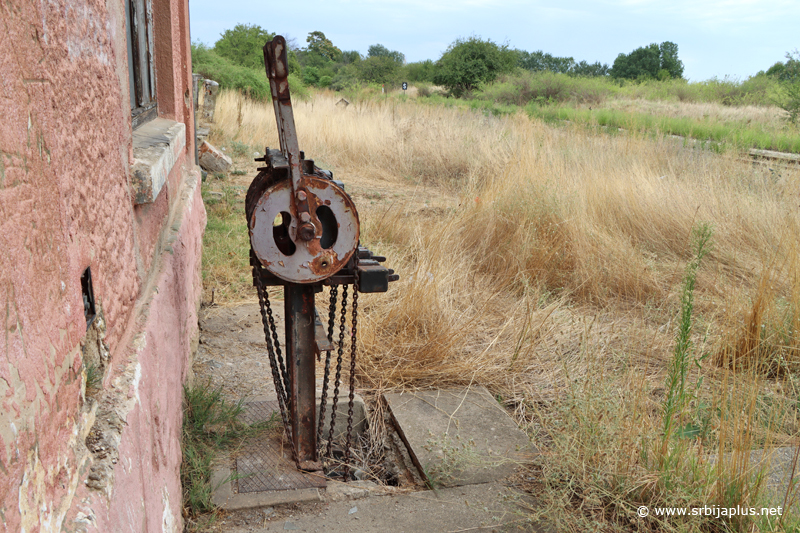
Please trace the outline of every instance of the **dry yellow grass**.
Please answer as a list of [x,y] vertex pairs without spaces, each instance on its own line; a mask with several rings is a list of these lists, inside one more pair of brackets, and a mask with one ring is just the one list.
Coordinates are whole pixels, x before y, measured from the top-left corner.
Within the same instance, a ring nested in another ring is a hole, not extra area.
[[[398,193],[378,203],[359,203],[363,243],[384,255],[401,276],[386,295],[368,295],[360,301],[360,384],[373,389],[474,384],[485,385],[517,413],[546,453],[540,472],[549,510],[568,509],[566,527],[581,529],[594,521],[611,531],[635,519],[636,504],[754,503],[759,487],[737,476],[746,460],[715,467],[703,457],[705,447],[745,456],[751,446],[794,441],[798,427],[796,378],[800,356],[800,247],[800,170],[754,166],[731,155],[719,155],[645,137],[592,135],[581,129],[555,129],[521,116],[494,118],[458,110],[387,100],[337,108],[335,95],[324,93],[294,106],[302,150],[360,194],[373,187]],[[688,398],[680,422],[701,429],[698,437],[668,445],[670,461],[653,461],[662,415],[665,374],[674,346],[685,267],[691,256],[691,230],[702,222],[713,227],[713,247],[696,276],[692,354],[715,353],[690,370]],[[272,108],[231,93],[220,95],[214,136],[221,142],[236,140],[255,146],[278,144]],[[675,530],[670,524],[651,521],[635,527]],[[691,522],[683,530],[716,529],[705,522]]]
[[727,106],[719,103],[705,102],[670,102],[639,99],[620,99],[607,100],[601,107],[626,111],[638,112],[653,115],[659,115],[673,117],[684,117],[696,119],[704,119],[722,122],[742,122],[760,124],[774,130],[780,130],[787,126],[785,118],[786,112],[776,106]]

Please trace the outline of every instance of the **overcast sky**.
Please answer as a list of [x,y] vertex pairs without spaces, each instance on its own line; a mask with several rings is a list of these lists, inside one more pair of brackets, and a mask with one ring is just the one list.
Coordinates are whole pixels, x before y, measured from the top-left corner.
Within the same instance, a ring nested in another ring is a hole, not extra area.
[[269,31],[293,38],[302,48],[310,31],[321,31],[341,50],[357,50],[365,55],[369,46],[378,43],[403,53],[409,62],[438,58],[455,39],[474,35],[516,48],[531,51],[540,50],[559,56],[570,56],[577,60],[598,61],[612,65],[617,55],[651,43],[671,41],[679,45],[679,56],[685,66],[684,77],[694,81],[727,76],[743,79],[784,59],[785,53],[800,47],[800,0],[578,0],[397,0],[393,2],[382,0],[285,0],[281,2],[262,2],[250,0],[190,0],[192,41],[213,45],[223,31],[241,23],[258,25]]

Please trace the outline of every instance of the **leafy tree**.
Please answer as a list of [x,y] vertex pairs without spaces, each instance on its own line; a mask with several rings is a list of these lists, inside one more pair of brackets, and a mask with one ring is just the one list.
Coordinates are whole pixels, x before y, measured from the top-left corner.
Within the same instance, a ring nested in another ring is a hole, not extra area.
[[214,52],[237,65],[254,69],[264,70],[263,47],[266,42],[274,38],[275,34],[267,31],[257,25],[238,24],[232,29],[226,30],[221,34],[221,38],[214,44]]
[[367,58],[360,60],[357,64],[357,73],[359,80],[369,83],[376,83],[380,84],[393,83],[397,81],[399,69],[402,67],[405,59],[403,54],[397,51],[392,51],[380,44],[377,44],[369,46]]
[[[765,73],[767,75],[778,79],[784,81],[800,78],[800,57],[796,50],[793,55],[792,53],[787,53],[786,57],[787,59],[786,63],[779,61],[772,65]],[[763,72],[759,72],[760,75]]]
[[518,65],[524,69],[536,72],[539,71],[548,71],[556,73],[568,73],[574,66],[576,61],[571,57],[559,57],[540,51],[530,52],[518,50]]
[[683,64],[678,57],[678,46],[674,43],[667,41],[660,44],[653,43],[645,47],[638,48],[629,54],[620,53],[609,72],[613,78],[636,79],[655,79],[678,78],[682,77],[683,71]]
[[500,46],[490,40],[485,41],[474,36],[467,39],[458,39],[452,43],[436,63],[437,71],[434,77],[434,83],[447,87],[454,96],[461,96],[464,92],[472,90],[482,83],[493,81],[498,75],[513,70],[517,61],[517,54],[505,45]]
[[583,60],[574,65],[570,72],[571,75],[586,77],[603,77],[608,75],[610,68],[608,64],[597,62],[590,64],[587,61]]
[[351,63],[342,66],[333,78],[330,87],[335,90],[339,91],[351,88],[359,83],[360,79],[359,80],[358,63]]
[[316,86],[319,82],[321,77],[317,68],[313,66],[307,66],[303,71],[302,80],[305,85],[310,86]]
[[342,52],[341,61],[344,65],[356,63],[362,60],[361,54],[355,50],[350,51],[346,51]]
[[333,44],[321,31],[314,31],[308,34],[307,41],[308,45],[306,50],[311,54],[317,55],[330,61],[335,61],[339,59],[342,54],[341,50],[335,46]]
[[419,62],[407,63],[404,68],[404,74],[407,82],[427,82],[432,83],[435,75],[435,66],[432,60],[426,60]]
[[778,105],[788,113],[788,120],[793,123],[797,123],[800,118],[800,51],[796,49],[792,52],[786,54],[787,61],[780,73],[782,95]]
[[670,78],[677,79],[682,78],[684,69],[683,63],[678,57],[678,45],[672,42],[666,41],[659,44],[660,58],[660,70],[666,70],[669,74]]
[[398,51],[391,51],[383,45],[379,44],[375,44],[370,46],[368,50],[368,58],[377,57],[385,57],[390,59],[399,65],[405,64],[405,55]]
[[610,75],[615,78],[635,79],[644,78],[657,78],[661,63],[660,58],[660,50],[658,44],[653,43],[645,47],[638,48],[629,54],[620,53],[616,59],[610,71]]
[[607,76],[609,69],[609,65],[596,62],[591,64],[584,60],[577,62],[571,57],[558,57],[541,51],[529,52],[522,50],[515,50],[518,56],[517,65],[522,68],[534,72],[548,72],[569,74],[575,76],[593,77],[596,76]]
[[368,83],[376,83],[381,84],[392,83],[396,81],[400,65],[391,58],[386,56],[372,56],[360,62],[357,66],[360,79]]
[[765,75],[773,77],[780,79],[785,69],[784,62],[778,61],[765,71],[759,71],[756,75]]
[[290,74],[300,75],[302,68],[300,64],[295,50],[289,49],[287,54],[287,58],[289,70]]

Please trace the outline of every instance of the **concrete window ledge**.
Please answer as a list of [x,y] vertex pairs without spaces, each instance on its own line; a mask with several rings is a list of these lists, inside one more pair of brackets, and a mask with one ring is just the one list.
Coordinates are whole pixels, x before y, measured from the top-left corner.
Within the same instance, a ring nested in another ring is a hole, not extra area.
[[135,205],[154,202],[165,183],[170,172],[186,145],[186,129],[183,123],[173,121],[161,118],[157,118],[139,127],[133,131],[133,146],[134,162],[132,166],[132,184]]

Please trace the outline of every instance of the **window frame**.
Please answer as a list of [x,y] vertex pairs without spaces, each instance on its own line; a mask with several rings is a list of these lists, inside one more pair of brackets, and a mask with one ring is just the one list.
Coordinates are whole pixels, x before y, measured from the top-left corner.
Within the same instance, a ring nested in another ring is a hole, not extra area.
[[156,87],[157,81],[154,62],[154,40],[152,0],[125,0],[126,31],[132,128],[134,129],[158,116],[158,107]]

